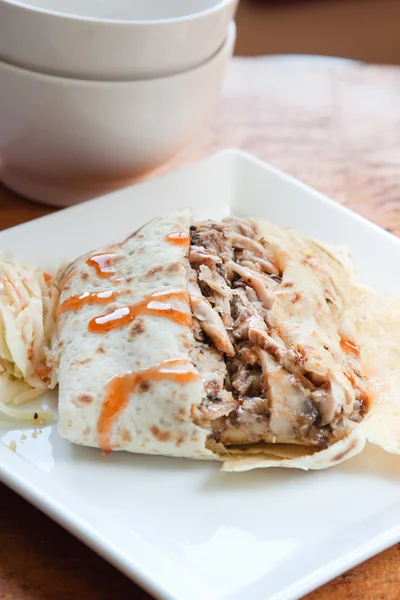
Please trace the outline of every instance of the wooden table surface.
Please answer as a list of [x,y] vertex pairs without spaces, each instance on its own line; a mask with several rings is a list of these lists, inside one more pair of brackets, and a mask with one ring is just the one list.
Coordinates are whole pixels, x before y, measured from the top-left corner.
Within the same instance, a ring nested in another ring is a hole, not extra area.
[[[235,146],[246,150],[290,173],[400,236],[400,67],[369,66],[351,62],[305,57],[268,58],[234,59],[230,66],[219,104],[199,138],[185,152],[158,171],[163,172],[205,156],[219,148]],[[147,594],[42,514],[4,486],[0,485],[0,600],[107,600],[111,598],[141,600],[148,598]],[[307,600],[400,600],[400,544],[357,567],[307,596]],[[51,212],[50,208],[21,199],[0,186],[0,228],[6,228]]]

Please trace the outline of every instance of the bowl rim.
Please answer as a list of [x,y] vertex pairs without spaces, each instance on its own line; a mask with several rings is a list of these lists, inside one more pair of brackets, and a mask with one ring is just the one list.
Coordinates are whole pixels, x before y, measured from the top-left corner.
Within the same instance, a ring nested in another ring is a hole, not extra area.
[[131,86],[136,84],[147,85],[154,85],[168,80],[173,81],[192,73],[200,71],[216,61],[220,56],[225,54],[231,47],[233,51],[236,38],[237,29],[235,21],[231,20],[228,26],[227,34],[219,48],[206,60],[192,68],[169,75],[164,75],[160,77],[147,78],[127,80],[94,80],[90,79],[66,77],[58,75],[44,73],[19,66],[0,59],[0,74],[2,68],[11,71],[16,71],[23,74],[24,77],[41,81],[44,83],[71,85],[75,87],[84,87],[88,88],[92,87],[111,88],[117,86]]
[[178,17],[151,20],[117,19],[111,19],[99,17],[91,17],[87,16],[70,14],[36,6],[25,3],[24,0],[0,0],[0,4],[7,5],[32,13],[36,13],[58,18],[68,21],[77,22],[94,23],[105,24],[111,26],[120,26],[124,25],[135,26],[163,26],[188,22],[208,17],[210,15],[218,12],[227,6],[238,4],[239,0],[218,0],[215,5],[207,9]]

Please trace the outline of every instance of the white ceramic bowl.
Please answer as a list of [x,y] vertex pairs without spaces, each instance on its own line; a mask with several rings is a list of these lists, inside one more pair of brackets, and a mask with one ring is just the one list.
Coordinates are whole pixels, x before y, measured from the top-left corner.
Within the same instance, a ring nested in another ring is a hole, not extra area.
[[105,82],[85,81],[40,74],[0,62],[0,179],[6,186],[31,199],[55,205],[68,205],[94,197],[129,184],[135,176],[158,166],[182,150],[199,131],[206,115],[216,100],[227,63],[233,51],[236,34],[235,25],[232,21],[225,43],[209,61],[194,69],[169,77],[129,82]]
[[190,69],[208,60],[218,49],[226,38],[228,26],[235,12],[239,0],[4,0],[0,0],[0,60],[32,70],[67,77],[100,80],[130,80],[164,76]]

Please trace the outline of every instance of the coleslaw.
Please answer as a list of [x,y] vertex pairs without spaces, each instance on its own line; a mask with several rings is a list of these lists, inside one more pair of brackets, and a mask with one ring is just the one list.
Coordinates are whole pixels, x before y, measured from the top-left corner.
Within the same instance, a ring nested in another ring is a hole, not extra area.
[[23,409],[19,407],[39,398],[56,385],[52,362],[51,342],[55,323],[54,317],[59,298],[59,293],[52,276],[40,269],[30,267],[24,263],[12,260],[5,260],[0,254],[0,412],[14,418],[29,420],[45,420],[52,416],[50,411]]

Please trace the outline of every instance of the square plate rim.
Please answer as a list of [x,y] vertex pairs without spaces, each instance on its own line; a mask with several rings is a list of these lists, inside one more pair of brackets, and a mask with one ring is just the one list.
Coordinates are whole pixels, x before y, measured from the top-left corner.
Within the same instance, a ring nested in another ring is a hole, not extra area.
[[38,223],[46,222],[52,219],[57,215],[73,212],[79,213],[85,207],[94,205],[100,201],[107,201],[115,197],[133,190],[141,189],[156,181],[165,181],[178,175],[192,171],[221,159],[232,160],[241,160],[259,167],[266,171],[304,191],[336,210],[354,218],[361,224],[400,244],[400,239],[395,235],[347,206],[340,203],[329,196],[276,166],[243,149],[232,146],[220,149],[198,160],[179,166],[171,171],[141,181],[80,203],[62,208],[53,212],[10,227],[0,230],[0,235],[21,230]]
[[[0,481],[9,487],[39,509],[101,556],[150,593],[164,600],[185,600],[169,593],[164,584],[154,579],[139,566],[134,567],[126,561],[126,557],[107,541],[107,537],[82,521],[76,513],[61,503],[61,494],[54,502],[54,494],[44,493],[38,484],[43,474],[36,474],[37,482],[30,482],[19,473],[0,461]],[[82,204],[75,205],[0,231],[0,242],[2,234],[18,232],[22,229],[36,226],[38,222],[48,222],[60,213],[71,212],[79,213],[82,208],[102,200],[106,201],[117,195],[149,185],[155,181],[165,180],[181,173],[195,170],[201,165],[206,165],[220,159],[246,161],[299,188],[330,206],[334,210],[339,211],[360,222],[363,226],[376,231],[390,239],[392,243],[400,244],[399,238],[347,207],[342,205],[298,179],[246,151],[233,147],[220,150],[202,159],[180,167],[172,171],[118,190],[104,196],[90,200]],[[384,528],[371,537],[366,534],[363,544],[352,548],[338,559],[330,559],[288,588],[274,596],[274,600],[294,600],[316,588],[381,551],[400,541],[400,526],[397,519],[387,518],[388,522]],[[387,513],[398,512],[392,507],[383,511],[384,517]]]

